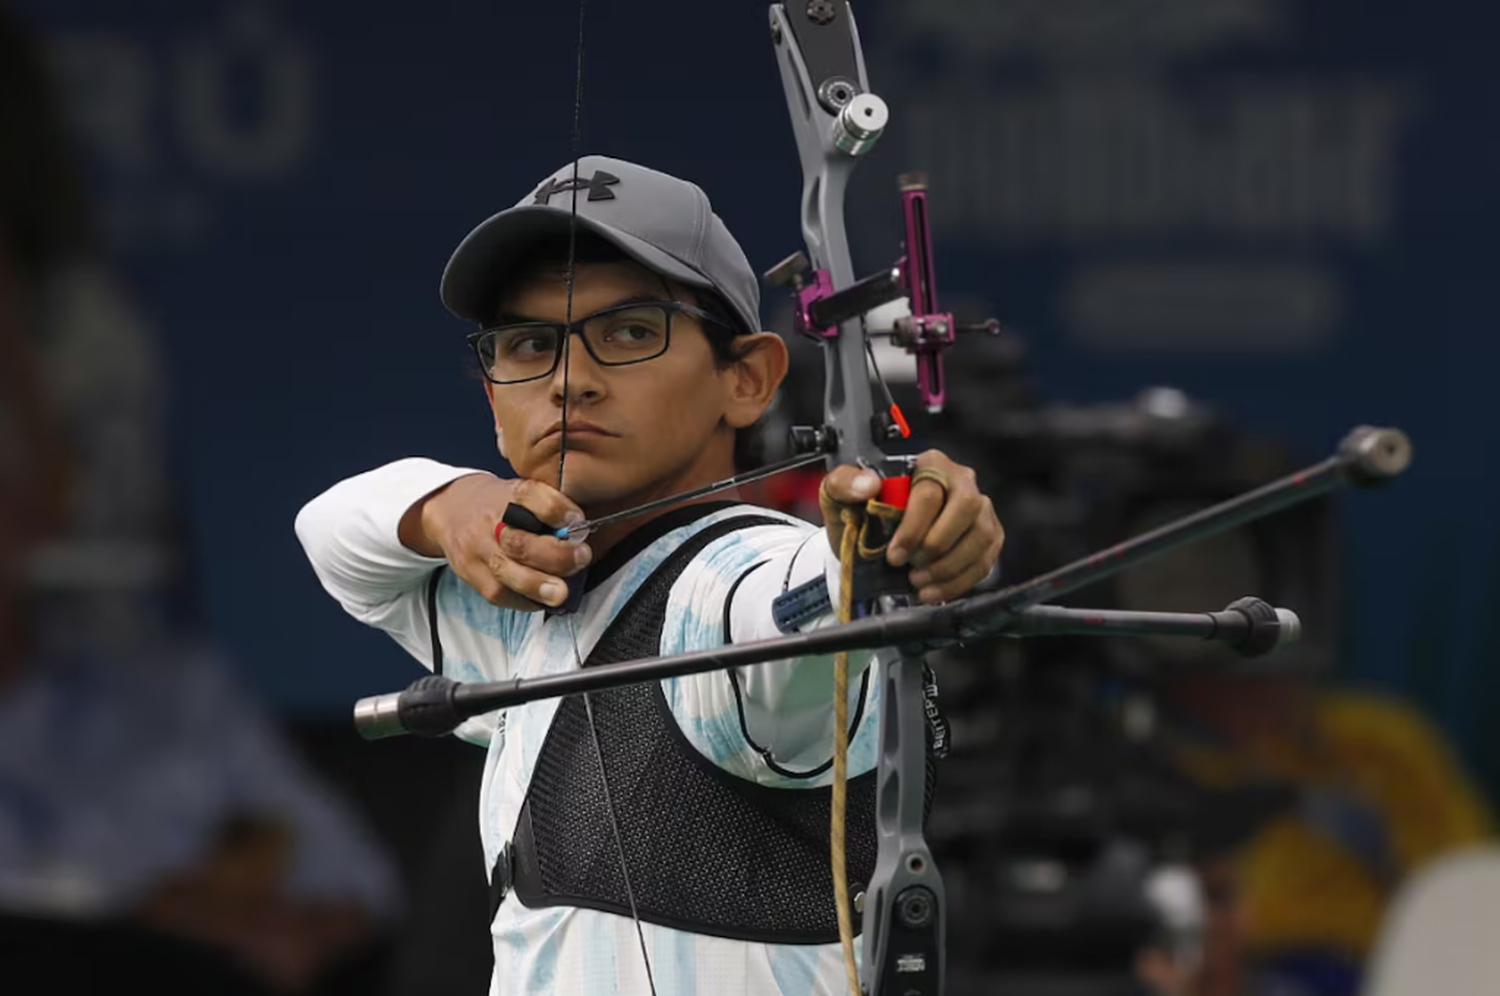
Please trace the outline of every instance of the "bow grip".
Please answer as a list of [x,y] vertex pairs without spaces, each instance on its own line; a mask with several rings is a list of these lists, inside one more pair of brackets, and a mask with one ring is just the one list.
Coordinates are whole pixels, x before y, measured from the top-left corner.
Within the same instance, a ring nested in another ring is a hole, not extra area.
[[[507,504],[501,520],[505,525],[536,535],[566,538],[568,534],[567,527],[554,527],[543,522],[532,511],[517,503],[512,502]],[[547,607],[547,616],[577,612],[582,599],[588,570],[582,570],[565,580],[569,592],[568,597],[562,605],[555,608]]]
[[909,501],[911,486],[911,474],[902,475],[882,478],[880,490],[875,500],[905,511]]
[[856,603],[868,603],[886,595],[910,596],[913,592],[908,575],[908,568],[892,566],[886,559],[885,551],[894,536],[909,501],[911,482],[909,473],[882,478],[879,494],[869,502],[871,506],[880,505],[896,510],[896,514],[875,514],[873,509],[867,510],[862,531],[862,547],[880,551],[873,556],[861,556],[855,563],[853,594]]

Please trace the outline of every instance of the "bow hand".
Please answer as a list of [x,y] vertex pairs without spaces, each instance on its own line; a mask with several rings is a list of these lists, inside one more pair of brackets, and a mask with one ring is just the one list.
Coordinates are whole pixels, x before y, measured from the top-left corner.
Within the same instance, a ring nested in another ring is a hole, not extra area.
[[[910,566],[906,580],[926,605],[946,602],[970,592],[992,573],[1004,544],[1005,533],[990,498],[979,490],[975,472],[933,449],[916,458],[904,511],[887,520],[895,525],[884,548],[885,562],[894,567]],[[839,550],[846,510],[854,507],[873,511],[882,481],[875,472],[855,465],[843,465],[829,473],[820,488],[819,501],[832,549]]]

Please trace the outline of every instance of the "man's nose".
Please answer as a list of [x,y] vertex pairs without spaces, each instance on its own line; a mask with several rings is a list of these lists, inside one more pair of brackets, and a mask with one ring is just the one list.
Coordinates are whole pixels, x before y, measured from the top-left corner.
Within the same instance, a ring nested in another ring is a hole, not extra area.
[[565,388],[570,402],[582,397],[598,396],[603,390],[602,368],[588,351],[579,332],[566,337],[560,347],[563,351],[553,375],[551,391],[554,399],[562,400]]

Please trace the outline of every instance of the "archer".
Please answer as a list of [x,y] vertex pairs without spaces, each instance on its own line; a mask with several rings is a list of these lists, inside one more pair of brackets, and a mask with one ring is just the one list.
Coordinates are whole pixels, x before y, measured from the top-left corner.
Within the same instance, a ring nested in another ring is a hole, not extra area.
[[[785,342],[760,328],[758,278],[698,186],[628,162],[585,156],[473,230],[449,261],[441,287],[446,307],[481,327],[469,338],[485,380],[499,450],[519,476],[514,480],[413,457],[340,482],[301,510],[296,530],[323,585],[353,617],[383,630],[426,666],[463,682],[532,676],[779,635],[772,602],[794,590],[824,598],[802,628],[832,623],[841,590],[842,511],[876,497],[880,478],[854,465],[827,474],[819,497],[827,528],[737,501],[701,499],[561,538],[506,526],[507,507],[520,504],[548,527],[572,527],[714,482],[753,465],[757,426],[789,367]],[[817,656],[530,704],[464,724],[458,734],[489,749],[479,803],[490,883],[495,993],[830,994],[848,991],[828,858],[835,706],[831,660]],[[1005,533],[970,470],[931,450],[917,459],[906,513],[877,556],[904,569],[925,604],[956,599],[993,574]],[[873,787],[880,688],[861,653],[848,663],[848,887],[859,890],[874,868]]]

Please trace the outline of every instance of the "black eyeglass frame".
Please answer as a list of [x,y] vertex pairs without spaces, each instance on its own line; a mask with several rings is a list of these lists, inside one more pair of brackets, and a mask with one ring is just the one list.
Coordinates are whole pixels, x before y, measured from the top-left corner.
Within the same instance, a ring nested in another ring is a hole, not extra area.
[[[553,377],[572,335],[578,335],[590,357],[601,366],[616,367],[638,364],[660,358],[671,346],[672,318],[677,314],[684,314],[735,332],[734,324],[703,309],[680,302],[664,300],[660,301],[634,301],[606,308],[568,323],[540,321],[516,322],[484,327],[469,334],[467,339],[481,373],[489,382],[502,387]],[[615,362],[604,361],[595,353],[584,332],[584,325],[601,317],[648,307],[659,307],[667,314],[667,320],[663,346],[659,352],[647,357]],[[488,335],[514,329],[552,329],[560,332],[552,363],[546,372],[515,380],[496,380],[487,369],[480,348],[481,341]]]

